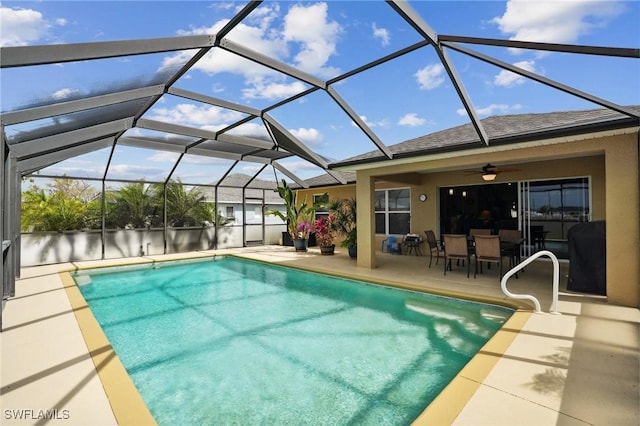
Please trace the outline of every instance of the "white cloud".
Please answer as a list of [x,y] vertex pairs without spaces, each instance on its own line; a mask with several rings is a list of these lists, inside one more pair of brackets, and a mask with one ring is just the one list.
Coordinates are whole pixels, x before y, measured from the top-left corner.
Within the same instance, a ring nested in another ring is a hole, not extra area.
[[[503,70],[494,77],[494,83],[496,86],[511,87],[522,84],[526,81],[526,78],[520,75],[507,70]],[[513,65],[517,67],[531,72],[535,72],[535,61],[531,60],[514,63]]]
[[16,9],[0,6],[0,27],[3,29],[0,32],[0,46],[4,47],[11,46],[23,46],[37,41],[46,35],[49,26],[41,13],[37,11],[29,9]]
[[315,175],[323,174],[325,172],[317,166],[298,157],[297,159],[288,159],[280,160],[279,163],[284,166],[288,170],[300,177],[305,178],[303,175],[310,175],[311,172]]
[[420,89],[425,90],[430,90],[439,87],[444,81],[443,73],[444,69],[443,65],[438,63],[429,65],[417,71],[415,75],[417,79]]
[[[179,156],[179,153],[173,152],[163,151],[159,151],[146,159],[149,161],[159,163],[171,163],[175,164]],[[134,167],[132,166],[120,166],[123,167]],[[145,169],[147,168],[142,168]]]
[[[369,128],[382,127],[389,127],[390,125],[389,119],[385,118],[377,121],[369,121],[366,116],[362,115],[359,115],[360,119],[365,122],[365,123]],[[352,121],[352,125],[357,127],[355,123],[353,122]]]
[[67,20],[63,18],[58,18],[51,21],[47,20],[40,11],[30,9],[5,7],[0,5],[0,37],[0,47],[19,46],[23,46],[40,42],[49,35],[49,32],[53,26],[63,26],[67,24]]
[[399,119],[398,124],[404,126],[415,127],[423,125],[427,123],[427,119],[419,117],[416,113],[407,113]]
[[[522,108],[522,104],[515,104],[511,105],[503,104],[489,104],[491,105],[481,108],[476,108],[476,111],[479,116],[486,116],[498,114],[498,115],[512,113],[518,111]],[[461,108],[455,111],[458,115],[465,116],[467,115],[465,108]]]
[[375,38],[379,38],[380,39],[383,46],[386,46],[390,44],[390,34],[388,30],[384,28],[379,28],[377,27],[375,21],[372,25],[373,35]]
[[331,55],[336,54],[336,43],[342,30],[338,22],[328,22],[327,11],[328,7],[326,3],[318,3],[307,6],[295,5],[290,8],[284,20],[284,40],[291,42],[296,42],[300,43],[300,49],[294,59],[295,65],[307,72],[316,73],[321,76],[330,77],[338,73],[338,69],[325,66]]
[[[158,178],[158,177],[167,175],[167,171],[157,168],[138,165],[114,164],[109,167],[109,178],[132,179],[141,179],[141,177],[148,179]],[[174,163],[177,159],[177,156],[174,161]]]
[[[231,41],[246,46],[257,52],[282,62],[291,62],[303,71],[316,74],[322,77],[332,77],[339,73],[339,69],[327,66],[328,59],[336,53],[336,43],[342,30],[338,23],[328,21],[327,3],[318,3],[308,6],[294,5],[289,8],[283,19],[284,28],[281,32],[274,24],[281,12],[278,3],[268,3],[253,11],[247,20],[235,27],[227,37]],[[245,80],[245,88],[242,92],[246,99],[273,99],[279,96],[283,98],[299,92],[300,83],[287,84],[283,83],[285,76],[270,69],[221,49],[214,48],[194,65],[192,70],[198,70],[211,75],[225,72],[243,76]],[[194,52],[182,52],[164,58],[160,71],[164,71],[182,66],[192,56]],[[230,21],[226,19],[217,22],[208,27],[193,28],[187,31],[179,31],[178,35],[192,35],[215,34]],[[213,92],[225,89],[216,85]],[[297,54],[291,58],[291,52],[297,49]]]
[[79,90],[70,88],[64,88],[59,90],[58,90],[51,95],[52,98],[56,100],[61,100],[69,97],[75,94],[79,93]]
[[243,117],[242,113],[214,106],[200,106],[184,103],[186,104],[179,104],[172,108],[156,108],[148,118],[165,122],[170,122],[183,125],[189,125],[201,127],[212,126],[219,128],[221,125],[236,121]]
[[490,22],[497,25],[504,34],[511,34],[510,38],[515,40],[557,43],[575,43],[581,35],[587,34],[595,28],[604,27],[614,18],[624,11],[624,5],[617,1],[565,0],[544,1],[508,0],[505,13],[501,16],[493,18]]
[[249,122],[251,123],[246,123],[227,132],[228,134],[235,135],[250,137],[255,138],[266,140],[271,140],[270,136],[264,126],[260,124]]
[[297,81],[286,84],[273,82],[265,83],[263,78],[254,83],[253,87],[246,88],[242,90],[243,96],[246,99],[263,99],[274,100],[286,98],[302,92],[306,89],[305,85],[301,82]]
[[222,165],[224,166],[228,166],[230,160],[211,157],[199,155],[195,155],[187,154],[182,158],[181,163],[191,164],[196,165],[207,165],[213,167]]
[[320,131],[314,128],[301,128],[297,129],[288,129],[293,135],[306,144],[311,147],[316,147],[321,145],[323,141],[323,136]]

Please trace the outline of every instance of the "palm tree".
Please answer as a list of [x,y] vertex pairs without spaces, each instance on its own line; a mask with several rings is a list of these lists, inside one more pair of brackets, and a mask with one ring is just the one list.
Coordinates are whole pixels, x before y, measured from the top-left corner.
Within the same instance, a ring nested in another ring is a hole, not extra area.
[[357,217],[356,200],[353,198],[349,199],[341,199],[333,200],[329,203],[328,208],[331,214],[334,215],[334,225],[336,228],[336,232],[344,238],[341,244],[344,247],[349,248],[353,248],[357,247]]
[[130,226],[136,228],[140,228],[152,226],[157,226],[162,223],[158,210],[158,204],[153,198],[152,192],[148,186],[146,188],[143,180],[138,182],[129,183],[116,190],[109,191],[106,195],[106,221],[108,227],[117,227],[117,228]]
[[[199,226],[208,223],[213,223],[215,219],[215,206],[211,203],[206,202],[206,195],[204,191],[201,187],[192,187],[188,191],[179,179],[176,181],[171,181],[166,185],[167,225],[174,227]],[[165,186],[157,183],[153,188],[154,199],[156,203],[163,203],[164,198]]]

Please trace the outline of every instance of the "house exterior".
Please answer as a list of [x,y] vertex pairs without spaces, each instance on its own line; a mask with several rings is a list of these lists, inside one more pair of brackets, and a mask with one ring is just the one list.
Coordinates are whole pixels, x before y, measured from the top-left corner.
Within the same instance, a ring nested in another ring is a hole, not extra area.
[[[334,170],[351,173],[348,185],[334,186],[328,177],[308,181],[309,188],[300,190],[302,195],[328,193],[330,198],[356,197],[358,209],[358,267],[377,268],[376,255],[393,222],[392,216],[396,210],[409,219],[403,230],[422,234],[426,230],[434,230],[437,236],[449,231],[451,211],[447,211],[448,199],[461,192],[470,198],[471,193],[482,194],[479,188],[501,185],[503,189],[493,192],[515,194],[513,207],[500,224],[523,231],[531,239],[530,228],[542,220],[541,216],[548,216],[547,227],[562,222],[563,232],[549,239],[548,245],[566,244],[567,232],[575,222],[606,221],[606,295],[610,303],[634,307],[640,306],[640,247],[639,124],[637,119],[624,119],[609,110],[592,110],[491,117],[481,121],[494,140],[491,146],[481,146],[470,124],[439,132],[392,146],[395,158],[388,160],[375,152],[350,159],[335,165]],[[581,214],[576,214],[576,205],[560,209],[542,208],[530,205],[539,189],[551,188],[548,196],[551,201],[554,191],[569,198],[575,194],[577,186],[582,197]],[[497,165],[506,169],[489,182],[482,180],[481,167],[487,164]],[[389,206],[390,192],[409,199]],[[477,200],[469,200],[469,204],[481,208]]]

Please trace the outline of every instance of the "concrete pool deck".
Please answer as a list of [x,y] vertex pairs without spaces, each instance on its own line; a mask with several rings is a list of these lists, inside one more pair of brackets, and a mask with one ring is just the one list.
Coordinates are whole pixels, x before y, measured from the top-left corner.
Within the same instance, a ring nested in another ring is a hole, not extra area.
[[[108,387],[127,387],[128,377],[110,373],[119,364],[107,344],[89,342],[78,324],[86,310],[73,301],[59,272],[87,268],[229,254],[275,263],[414,288],[424,288],[438,293],[465,294],[496,301],[504,301],[495,268],[468,280],[462,267],[443,275],[442,262],[429,268],[425,257],[378,254],[378,269],[362,269],[341,250],[334,256],[322,256],[314,247],[307,253],[295,253],[291,247],[263,246],[250,248],[60,264],[22,269],[15,296],[3,308],[3,331],[0,335],[0,424],[63,424],[67,425],[138,424],[151,422],[148,417],[122,417],[123,404],[137,404],[125,391],[117,402]],[[606,298],[565,291],[567,264],[561,264],[559,315],[530,313],[527,303],[461,372],[415,423],[419,424],[494,425],[635,425],[640,424],[639,390],[640,362],[639,347],[640,309],[607,305]],[[530,293],[539,298],[545,313],[551,307],[552,263],[538,260],[519,276],[508,281],[510,290],[516,293]]]

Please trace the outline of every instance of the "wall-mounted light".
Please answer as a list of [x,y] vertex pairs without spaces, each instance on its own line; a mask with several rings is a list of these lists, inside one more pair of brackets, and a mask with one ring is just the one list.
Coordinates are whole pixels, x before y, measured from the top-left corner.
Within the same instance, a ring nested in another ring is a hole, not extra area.
[[451,188],[449,190],[449,195],[454,195],[454,190],[455,189]]
[[467,192],[466,191],[462,191],[462,196],[465,197],[467,196]]
[[490,172],[488,171],[482,174],[482,179],[486,181],[492,181],[496,178],[497,174],[494,172]]

